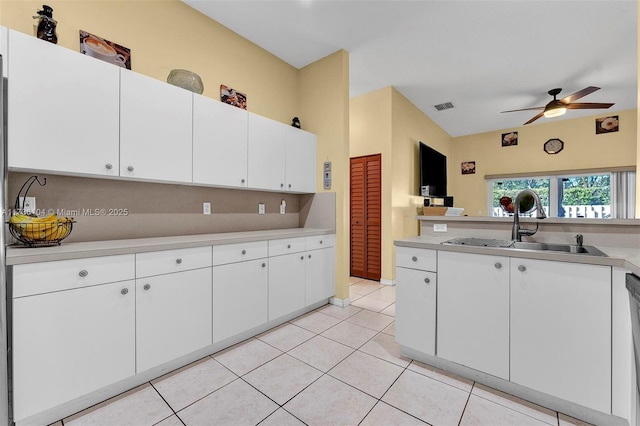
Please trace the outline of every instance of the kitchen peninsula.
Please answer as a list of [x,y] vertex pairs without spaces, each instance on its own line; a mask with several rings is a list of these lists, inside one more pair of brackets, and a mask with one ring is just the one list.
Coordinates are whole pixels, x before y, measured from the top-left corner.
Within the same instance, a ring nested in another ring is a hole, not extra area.
[[469,238],[510,240],[513,219],[507,218],[420,216],[421,236],[396,241],[396,281],[397,285],[396,338],[404,355],[542,405],[557,409],[594,424],[636,424],[637,398],[628,294],[625,287],[625,273],[640,274],[640,220],[548,218],[543,220],[521,218],[522,228],[534,228],[539,221],[539,229],[535,236],[522,240],[549,243],[576,244],[576,234],[582,234],[585,243],[604,252],[608,256],[601,256],[508,248],[441,244],[455,238]]

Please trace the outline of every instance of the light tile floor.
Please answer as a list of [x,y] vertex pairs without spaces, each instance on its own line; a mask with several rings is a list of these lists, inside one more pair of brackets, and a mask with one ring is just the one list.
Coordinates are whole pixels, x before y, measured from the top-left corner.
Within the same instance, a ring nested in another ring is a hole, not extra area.
[[55,425],[138,426],[278,425],[425,425],[574,425],[585,424],[567,416],[401,356],[394,338],[395,288],[353,277],[350,281],[351,306],[344,308],[327,305],[246,341],[175,371],[60,421]]

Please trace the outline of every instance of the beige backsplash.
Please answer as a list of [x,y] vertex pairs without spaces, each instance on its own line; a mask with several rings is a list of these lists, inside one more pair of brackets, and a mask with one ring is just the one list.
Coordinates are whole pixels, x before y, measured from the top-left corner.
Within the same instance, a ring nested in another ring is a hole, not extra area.
[[[46,186],[41,187],[35,182],[27,195],[36,197],[36,206],[40,213],[52,211],[60,214],[73,216],[77,222],[72,233],[64,242],[105,240],[180,235],[305,227],[300,221],[301,199],[308,204],[313,196],[244,190],[143,182],[37,174],[41,181],[46,178]],[[13,172],[9,174],[7,206],[13,208],[17,194],[23,184],[33,174]],[[212,215],[202,215],[202,202],[211,202]],[[258,215],[258,203],[265,203],[266,215]],[[286,214],[279,214],[279,207],[282,200],[286,201]]]

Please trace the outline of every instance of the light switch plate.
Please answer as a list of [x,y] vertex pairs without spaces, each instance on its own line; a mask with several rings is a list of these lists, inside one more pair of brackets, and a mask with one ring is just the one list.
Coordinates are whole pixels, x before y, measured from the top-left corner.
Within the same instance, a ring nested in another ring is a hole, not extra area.
[[211,203],[209,202],[203,202],[203,214],[208,215],[212,214],[211,213]]
[[264,215],[265,213],[265,204],[263,203],[259,203],[258,206],[258,214],[260,214]]
[[19,202],[21,207],[25,214],[26,213],[35,213],[36,209],[36,201],[35,197],[20,197]]
[[436,232],[447,232],[447,224],[434,224],[433,227],[433,231]]

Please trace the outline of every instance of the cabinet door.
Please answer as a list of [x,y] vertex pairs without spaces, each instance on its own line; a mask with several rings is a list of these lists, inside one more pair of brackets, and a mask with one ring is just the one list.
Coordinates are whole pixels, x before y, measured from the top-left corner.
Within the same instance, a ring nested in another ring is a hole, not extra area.
[[285,128],[286,151],[286,190],[299,193],[312,193],[316,192],[316,137],[314,134],[289,126]]
[[103,175],[118,175],[119,161],[119,67],[16,31],[9,31],[9,50],[12,61],[5,61],[10,81],[8,92],[8,166],[13,168],[47,170],[82,174]]
[[268,316],[268,259],[259,259],[250,261],[217,266],[213,267],[213,339],[215,343],[266,323]]
[[122,68],[121,75],[120,106],[120,147],[121,153],[120,176],[181,182],[192,182],[192,105],[193,93],[186,90]]
[[436,294],[437,282],[436,273],[404,268],[396,268],[396,314],[395,318],[396,328],[396,341],[401,345],[431,355],[435,355],[436,331]]
[[285,163],[286,159],[285,138],[285,125],[276,121],[249,112],[248,141],[248,184],[249,188],[283,191],[285,190]]
[[504,379],[509,380],[509,258],[496,256],[439,251],[437,262],[438,277],[437,310],[437,356]]
[[511,264],[511,381],[602,412],[611,412],[611,267],[513,258]]
[[273,257],[269,258],[269,291],[268,295],[269,305],[269,321],[273,320],[296,311],[305,307],[305,252],[291,254]]
[[13,377],[14,415],[16,421],[76,398],[135,374],[135,297],[133,280],[13,299]]
[[245,110],[196,94],[194,98],[193,131],[193,182],[232,187],[247,187],[247,148],[248,114]]
[[334,296],[335,292],[334,275],[334,248],[325,248],[327,249],[314,250],[306,252],[306,304],[307,306]]
[[211,267],[183,272],[156,276],[136,280],[136,369],[138,373],[199,349],[212,343],[212,276]]

